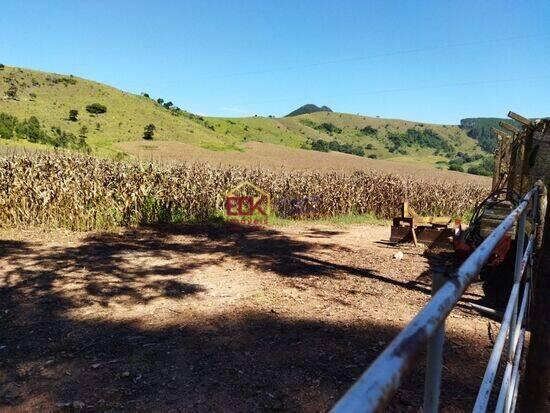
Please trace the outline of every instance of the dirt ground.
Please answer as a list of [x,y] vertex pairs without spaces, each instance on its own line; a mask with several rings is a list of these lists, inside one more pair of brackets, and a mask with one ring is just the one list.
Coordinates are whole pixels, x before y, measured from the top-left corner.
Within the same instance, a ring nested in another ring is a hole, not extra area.
[[[281,411],[323,412],[330,408],[376,357],[397,332],[405,326],[429,298],[430,271],[436,266],[448,264],[443,256],[412,247],[395,248],[379,242],[389,237],[389,227],[363,225],[342,227],[304,224],[249,232],[209,226],[126,230],[110,233],[74,233],[59,231],[1,231],[0,236],[0,408],[1,412],[60,411],[144,412]],[[442,400],[444,411],[470,411],[491,349],[491,336],[496,330],[495,323],[462,306],[448,317]],[[391,403],[389,411],[418,411],[422,401],[423,358]],[[463,299],[474,301],[482,300],[479,286],[473,285]],[[398,249],[405,253],[402,260],[392,258]]]

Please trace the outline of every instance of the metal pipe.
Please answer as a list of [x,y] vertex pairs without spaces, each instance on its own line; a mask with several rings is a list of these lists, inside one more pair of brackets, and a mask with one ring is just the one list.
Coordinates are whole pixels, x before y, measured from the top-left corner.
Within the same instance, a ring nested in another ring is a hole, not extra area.
[[519,384],[520,377],[521,375],[519,371],[516,377],[514,387],[516,390],[513,395],[512,402],[510,410],[510,412],[515,412],[516,405],[517,401],[518,392],[517,391]]
[[527,305],[529,300],[530,286],[530,282],[526,282],[523,294],[520,310],[518,317],[517,322],[514,333],[515,341],[511,342],[510,347],[510,354],[515,354],[517,342],[517,337],[522,327],[524,318],[526,313]]
[[456,275],[449,280],[432,298],[427,304],[387,347],[332,409],[333,413],[356,412],[372,412],[380,410],[385,406],[399,386],[404,375],[412,367],[414,359],[450,312],[456,304],[465,290],[489,258],[493,250],[527,207],[528,202],[536,188],[526,194],[520,203],[465,261],[457,271]]
[[490,396],[493,383],[496,377],[497,372],[507,333],[510,327],[510,323],[515,300],[517,300],[520,285],[517,283],[513,286],[510,297],[499,332],[496,339],[484,376],[474,407],[472,411],[476,413],[483,413],[486,411]]
[[502,317],[502,312],[496,310],[492,308],[484,306],[474,303],[464,303],[465,306],[494,317]]
[[517,327],[518,329],[514,335],[518,342],[509,342],[509,348],[511,348],[503,378],[498,398],[497,407],[495,412],[508,411],[511,403],[510,385],[513,381],[512,369],[518,356],[521,352],[521,346],[524,344],[519,344],[522,339],[519,333],[520,333],[521,328],[527,305],[529,293],[529,283],[525,284],[520,311],[517,322]]
[[[486,411],[494,381],[496,377],[497,371],[507,334],[510,332],[511,328],[512,315],[515,310],[519,293],[519,289],[521,285],[519,281],[513,285],[500,329],[495,342],[476,401],[473,412],[480,413]],[[528,260],[530,255],[527,249],[521,262],[524,263]],[[524,269],[526,265],[522,264],[520,268]],[[518,278],[521,280],[522,270]],[[512,340],[508,343],[514,343]]]
[[[510,343],[509,345],[512,349],[511,354],[515,355],[514,356],[514,364],[519,357],[517,356],[521,357],[521,347],[518,343],[520,340],[520,334],[522,330],[522,326],[524,317],[526,313],[527,307],[528,302],[529,302],[530,284],[528,281],[525,285],[520,311],[517,322],[516,331],[514,332],[514,336],[516,341]],[[509,391],[505,391],[505,411],[509,413],[511,405],[513,393]],[[512,386],[514,382],[513,379],[514,375],[512,370]],[[508,360],[511,362],[511,359]]]
[[[430,413],[437,413],[438,411],[440,392],[442,365],[442,357],[445,334],[445,322],[444,319],[428,342],[427,351],[426,378],[425,376],[424,395],[423,412]],[[439,272],[435,272],[432,279],[432,296],[438,291],[445,282],[444,275]]]
[[[516,251],[514,273],[514,282],[518,282],[519,278],[521,278],[522,259],[524,250],[525,228],[526,219],[527,215],[526,209],[520,216],[519,224],[516,233]],[[515,328],[517,320],[517,315],[518,307],[516,301],[512,315],[509,341],[511,343],[515,342]],[[512,350],[510,347],[509,352],[509,357],[513,358]]]
[[509,412],[512,411],[512,406],[514,398],[516,398],[518,390],[519,368],[521,361],[522,352],[525,341],[525,330],[522,330],[520,334],[520,339],[518,345],[517,350],[514,361],[511,378],[511,387],[508,392],[509,395],[511,395],[512,402],[510,406],[506,406],[505,412]]

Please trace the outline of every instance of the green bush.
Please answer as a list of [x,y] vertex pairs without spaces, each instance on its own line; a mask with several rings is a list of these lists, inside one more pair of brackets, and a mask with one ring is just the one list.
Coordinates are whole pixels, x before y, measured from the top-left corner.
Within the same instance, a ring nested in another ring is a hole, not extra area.
[[12,139],[14,136],[15,129],[18,123],[18,119],[15,117],[5,113],[0,113],[0,138],[5,139]]
[[78,120],[78,110],[74,109],[71,109],[69,112],[69,120],[75,122]]
[[327,142],[321,139],[317,139],[319,140],[314,140],[311,144],[311,149],[324,152],[333,151],[341,152],[355,155],[360,156],[364,156],[365,152],[363,148],[349,144],[342,144],[335,140]]
[[100,114],[105,113],[107,112],[107,108],[106,106],[99,103],[94,103],[87,106],[86,107],[86,111],[93,114]]
[[331,134],[335,133],[340,134],[342,131],[342,129],[336,126],[331,123],[326,122],[316,126],[317,130]]
[[143,139],[148,140],[152,140],[154,136],[154,131],[155,133],[156,128],[154,124],[149,124],[145,126],[144,130]]
[[15,99],[17,96],[18,89],[17,86],[12,84],[8,89],[7,88],[6,95],[11,99]]
[[436,154],[443,153],[446,155],[454,154],[455,150],[453,146],[446,141],[437,133],[430,129],[427,128],[422,130],[413,129],[409,129],[404,133],[389,133],[387,137],[391,145],[388,149],[391,152],[406,153],[405,147],[410,147],[414,146],[431,148],[436,150]]
[[324,152],[328,152],[329,150],[329,144],[327,144],[327,142],[321,139],[320,139],[313,141],[311,144],[311,149],[318,151]]
[[468,173],[477,175],[490,176],[493,174],[494,160],[492,156],[487,156],[482,159],[480,164],[469,167],[467,171]]
[[452,171],[464,172],[464,170],[462,164],[454,163],[450,162],[452,163],[449,163],[449,167],[448,169]]
[[368,136],[376,135],[378,130],[377,129],[370,126],[363,127],[365,128],[360,129],[361,134]]

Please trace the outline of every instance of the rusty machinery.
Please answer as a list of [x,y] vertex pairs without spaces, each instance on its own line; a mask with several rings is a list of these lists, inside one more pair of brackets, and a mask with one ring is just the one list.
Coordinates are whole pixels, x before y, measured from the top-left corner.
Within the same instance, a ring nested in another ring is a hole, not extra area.
[[413,242],[415,246],[419,243],[432,246],[438,245],[443,246],[450,245],[454,232],[450,225],[452,221],[451,217],[446,217],[420,216],[410,207],[407,201],[404,201],[401,206],[401,216],[393,218],[390,237],[390,242],[394,243]]
[[[517,207],[523,194],[532,183],[527,182],[528,176],[529,160],[527,155],[530,150],[526,146],[536,123],[513,112],[509,112],[508,116],[521,125],[521,129],[505,122],[499,122],[503,130],[492,128],[492,132],[496,135],[498,144],[495,154],[492,184],[492,191],[487,198],[477,205],[467,228],[457,227],[453,243],[458,258],[465,259],[502,221],[511,211]],[[487,265],[489,267],[499,267],[510,262],[511,251],[515,251],[512,246],[517,237],[515,225],[499,243]],[[526,226],[527,234],[531,230],[529,221]]]
[[[492,128],[492,132],[496,135],[498,144],[496,149],[491,194],[476,207],[468,226],[463,229],[461,221],[456,221],[453,226],[451,217],[420,217],[408,206],[407,201],[403,203],[401,216],[394,218],[391,230],[390,242],[419,242],[429,246],[454,247],[457,257],[464,260],[518,204],[520,197],[530,184],[526,180],[528,163],[526,145],[526,138],[533,130],[537,123],[512,112],[507,115],[521,125],[521,129],[508,123],[500,122],[500,126],[505,130]],[[516,237],[515,228],[512,228],[496,249],[490,261],[488,266],[499,266],[504,262]]]
[[[510,111],[508,116],[516,121],[517,127],[508,123],[500,122],[501,129],[492,128],[492,133],[496,135],[498,144],[495,153],[491,193],[477,205],[467,226],[463,227],[460,221],[455,222],[452,229],[450,217],[419,217],[404,203],[401,216],[393,219],[390,242],[421,242],[429,246],[441,246],[454,249],[456,260],[460,262],[468,257],[483,241],[518,205],[523,194],[534,185],[534,176],[532,168],[538,149],[533,135],[550,126],[549,120],[533,121]],[[499,243],[480,275],[486,297],[497,307],[502,306],[512,285],[518,225],[514,225]],[[525,237],[531,232],[532,224],[527,220],[524,233],[518,235]]]

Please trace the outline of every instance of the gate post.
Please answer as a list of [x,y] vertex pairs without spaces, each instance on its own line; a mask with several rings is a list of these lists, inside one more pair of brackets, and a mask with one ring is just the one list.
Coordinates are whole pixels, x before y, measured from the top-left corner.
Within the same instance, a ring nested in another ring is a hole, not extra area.
[[550,184],[550,121],[542,121],[537,126],[533,134],[533,144],[530,173],[531,178],[542,179],[538,184],[541,196],[538,209],[539,217],[539,233],[543,236],[537,237],[535,246],[538,251],[535,256],[535,261],[533,277],[533,300],[532,309],[529,319],[529,327],[531,332],[524,379],[520,388],[519,412],[550,412],[550,316],[550,211],[547,207],[547,188]]

